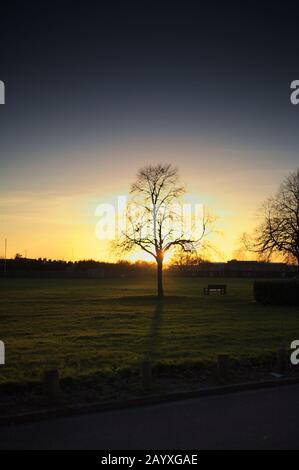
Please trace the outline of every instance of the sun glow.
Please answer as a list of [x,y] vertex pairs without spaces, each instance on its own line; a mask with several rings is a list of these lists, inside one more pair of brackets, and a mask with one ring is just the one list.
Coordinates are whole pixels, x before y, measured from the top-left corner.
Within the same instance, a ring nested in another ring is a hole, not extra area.
[[[88,166],[76,165],[72,177],[72,184],[63,180],[63,186],[59,187],[59,180],[51,181],[51,172],[44,172],[41,176],[45,188],[51,184],[51,190],[37,188],[24,191],[4,192],[0,194],[0,209],[1,225],[4,229],[0,239],[0,256],[4,256],[4,240],[7,239],[7,256],[14,257],[16,253],[24,253],[33,258],[41,257],[70,260],[91,259],[113,262],[123,257],[111,249],[109,241],[97,239],[95,229],[98,219],[95,215],[95,210],[98,204],[103,203],[117,204],[118,195],[126,194],[138,168],[147,162],[172,161],[179,167],[182,182],[189,192],[184,197],[186,202],[204,204],[205,210],[216,217],[215,231],[210,238],[211,243],[216,249],[210,253],[213,261],[222,261],[233,258],[243,231],[250,232],[255,223],[255,211],[263,200],[276,189],[281,177],[278,169],[270,181],[266,170],[241,167],[238,159],[238,166],[234,167],[232,162],[227,172],[227,163],[232,156],[236,159],[242,153],[242,162],[250,162],[254,157],[246,150],[239,149],[234,151],[205,146],[197,142],[195,147],[181,143],[174,147],[158,142],[156,146],[130,144],[126,149],[115,147],[101,150],[105,155],[105,168],[101,170],[105,177],[99,177],[97,167],[91,164]],[[151,262],[156,262],[149,254],[137,251],[125,256],[130,261],[141,260]],[[114,164],[116,156],[121,153],[125,163]],[[169,263],[172,253],[166,255],[165,262]],[[181,167],[181,158],[184,154],[185,165]],[[97,161],[92,152],[89,161]],[[252,191],[252,180],[256,190]],[[76,161],[81,162],[80,158],[75,157]],[[64,176],[69,173],[61,171]]]
[[[132,262],[143,261],[153,263],[155,263],[155,260],[153,256],[143,251],[137,251],[133,253],[132,253],[127,256],[127,259]],[[174,253],[168,252],[165,255],[164,260],[164,264],[169,264]]]

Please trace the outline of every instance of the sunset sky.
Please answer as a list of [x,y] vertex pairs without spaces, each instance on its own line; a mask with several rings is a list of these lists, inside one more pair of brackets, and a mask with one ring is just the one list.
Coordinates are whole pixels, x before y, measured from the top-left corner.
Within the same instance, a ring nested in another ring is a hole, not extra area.
[[115,203],[118,195],[125,195],[139,168],[148,163],[172,163],[179,168],[182,182],[187,188],[186,200],[201,203],[218,218],[213,242],[219,251],[215,259],[224,260],[234,257],[242,233],[253,228],[257,210],[263,200],[275,192],[281,180],[298,166],[299,129],[299,108],[290,104],[290,82],[299,78],[297,43],[298,8],[284,6],[284,13],[273,3],[251,2],[251,8],[236,7],[228,2],[225,7],[193,7],[186,2],[166,2],[156,8],[153,2],[144,2],[142,10],[130,2],[114,3],[111,7],[85,2],[79,8],[69,1],[52,2],[52,7],[28,2],[18,7],[2,7],[0,22],[0,78],[6,84],[6,104],[0,107],[0,255],[4,255],[4,239],[8,239],[8,257],[18,252],[28,256],[73,259],[89,258],[111,260],[115,259],[108,246],[95,237],[96,222],[95,209],[99,203]]

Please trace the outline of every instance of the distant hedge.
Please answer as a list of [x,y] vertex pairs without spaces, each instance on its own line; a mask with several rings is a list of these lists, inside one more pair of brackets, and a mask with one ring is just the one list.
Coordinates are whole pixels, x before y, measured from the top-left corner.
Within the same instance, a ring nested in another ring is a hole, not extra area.
[[254,296],[255,300],[264,304],[281,305],[299,305],[299,280],[277,280],[273,281],[254,281]]

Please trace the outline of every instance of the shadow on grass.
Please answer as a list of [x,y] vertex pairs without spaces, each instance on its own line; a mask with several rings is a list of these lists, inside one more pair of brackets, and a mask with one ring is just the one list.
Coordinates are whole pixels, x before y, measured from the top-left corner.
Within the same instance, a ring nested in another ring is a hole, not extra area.
[[163,300],[159,300],[156,295],[145,295],[131,296],[127,295],[129,296],[125,296],[110,298],[101,299],[101,302],[114,303],[120,303],[126,305],[137,305],[135,306],[150,305],[155,306],[162,302],[164,305],[168,305],[181,303],[193,301],[198,301],[198,297],[184,296],[166,296]]
[[156,306],[154,310],[149,333],[147,337],[147,341],[144,356],[144,361],[154,362],[158,360],[159,345],[161,324],[162,324],[163,317],[164,301],[156,299]]

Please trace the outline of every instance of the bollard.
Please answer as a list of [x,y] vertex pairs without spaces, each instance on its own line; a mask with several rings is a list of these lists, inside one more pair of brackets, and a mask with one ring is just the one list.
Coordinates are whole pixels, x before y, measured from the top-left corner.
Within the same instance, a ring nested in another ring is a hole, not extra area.
[[220,379],[224,379],[228,377],[230,372],[230,363],[228,354],[219,354],[217,358],[217,368],[218,378]]
[[285,348],[280,347],[277,351],[277,361],[276,366],[277,372],[281,374],[284,373],[287,367],[287,352]]
[[56,369],[50,369],[52,370],[48,370],[44,371],[43,382],[43,391],[45,396],[51,399],[55,399],[59,397],[61,392],[60,387],[58,370]]
[[150,361],[143,361],[141,364],[141,377],[142,387],[144,390],[148,390],[151,388],[152,370],[151,364]]

